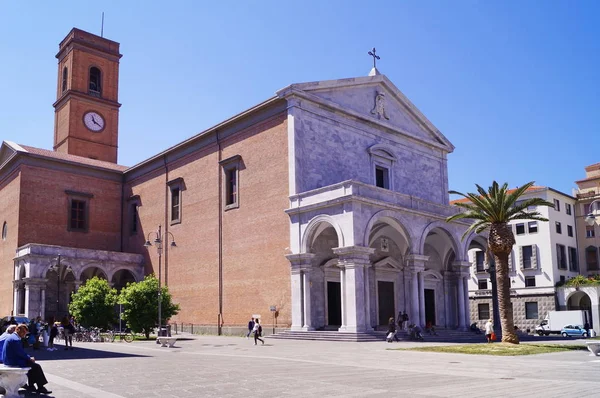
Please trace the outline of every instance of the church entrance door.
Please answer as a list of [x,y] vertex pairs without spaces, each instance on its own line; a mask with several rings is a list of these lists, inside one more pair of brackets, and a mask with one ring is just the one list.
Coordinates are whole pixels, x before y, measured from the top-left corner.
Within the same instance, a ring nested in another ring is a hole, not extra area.
[[329,326],[341,326],[341,282],[336,282],[328,281],[327,284],[328,323]]
[[432,325],[436,324],[435,298],[435,290],[431,289],[424,289],[425,309],[425,323],[431,321]]
[[390,317],[395,317],[394,298],[394,283],[385,281],[378,281],[378,310],[379,325],[388,325]]

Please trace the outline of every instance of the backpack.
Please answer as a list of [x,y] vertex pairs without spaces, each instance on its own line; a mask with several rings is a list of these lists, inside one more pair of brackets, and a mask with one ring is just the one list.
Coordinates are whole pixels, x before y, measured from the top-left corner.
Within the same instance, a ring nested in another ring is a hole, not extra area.
[[262,327],[263,326],[259,325],[258,330],[258,335],[261,336],[262,334]]

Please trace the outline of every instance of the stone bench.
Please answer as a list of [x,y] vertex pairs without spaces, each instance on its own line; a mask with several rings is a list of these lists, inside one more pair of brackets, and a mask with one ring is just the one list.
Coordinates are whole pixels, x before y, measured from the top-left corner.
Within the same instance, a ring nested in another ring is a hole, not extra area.
[[162,337],[157,337],[157,339],[161,345],[161,347],[168,347],[173,347],[177,340],[177,338],[175,337],[164,337],[160,336]]
[[0,386],[5,389],[5,398],[15,398],[19,397],[18,391],[20,387],[21,387],[27,383],[27,374],[30,368],[10,367],[4,365],[0,365]]
[[588,341],[586,342],[588,350],[592,353],[593,356],[598,356],[600,353],[600,341]]

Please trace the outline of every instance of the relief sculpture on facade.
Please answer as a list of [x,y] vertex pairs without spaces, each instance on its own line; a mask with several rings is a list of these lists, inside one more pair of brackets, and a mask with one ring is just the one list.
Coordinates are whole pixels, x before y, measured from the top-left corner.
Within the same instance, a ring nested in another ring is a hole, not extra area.
[[385,94],[380,92],[377,92],[375,98],[375,103],[374,107],[371,111],[371,114],[376,115],[380,120],[381,116],[387,120],[389,120],[389,117],[385,109]]

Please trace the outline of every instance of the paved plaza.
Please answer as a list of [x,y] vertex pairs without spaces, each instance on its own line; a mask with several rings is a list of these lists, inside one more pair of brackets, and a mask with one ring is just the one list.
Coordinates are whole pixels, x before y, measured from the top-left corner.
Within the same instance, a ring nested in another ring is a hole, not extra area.
[[162,348],[153,342],[78,343],[73,351],[34,351],[47,375],[53,397],[99,397],[106,398],[129,397],[247,397],[258,394],[262,397],[297,396],[372,397],[406,396],[411,397],[464,397],[475,396],[498,397],[556,397],[565,395],[596,396],[600,390],[600,360],[581,351],[518,357],[500,357],[397,351],[388,349],[412,346],[419,343],[347,343],[266,339],[265,345],[253,346],[253,340],[237,337],[190,336],[176,343],[176,348]]

